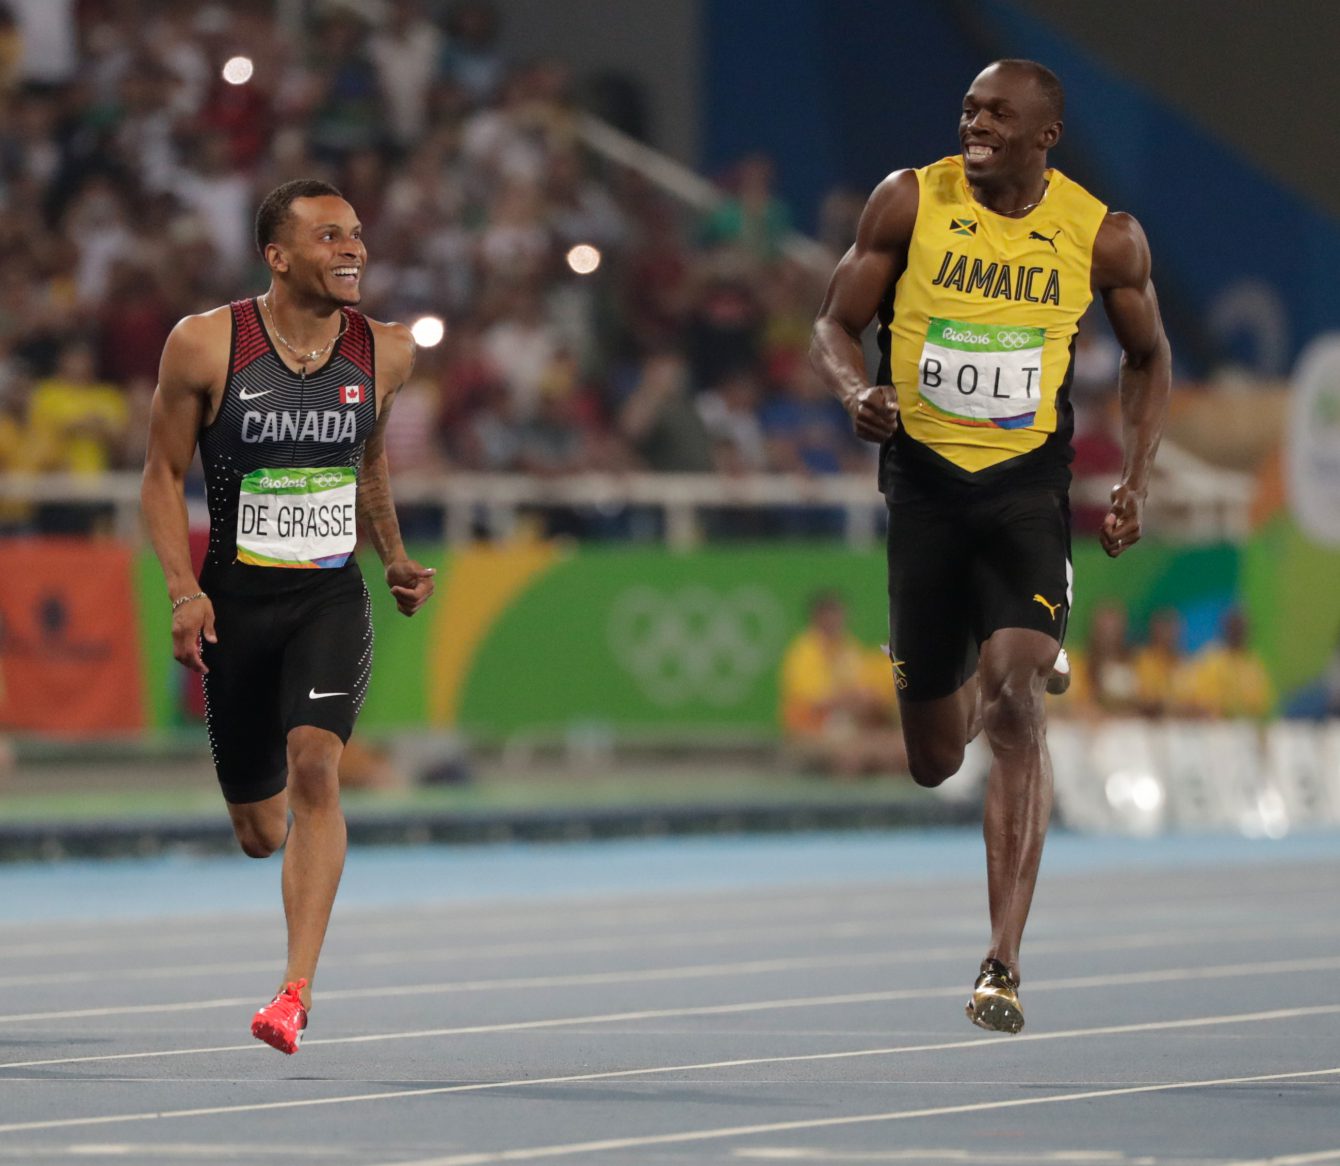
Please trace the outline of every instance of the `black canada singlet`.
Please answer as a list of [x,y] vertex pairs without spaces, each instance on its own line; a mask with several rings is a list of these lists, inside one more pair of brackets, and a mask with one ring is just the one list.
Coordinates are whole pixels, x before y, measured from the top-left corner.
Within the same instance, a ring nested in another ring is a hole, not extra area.
[[353,553],[356,490],[365,444],[376,422],[375,364],[372,330],[361,312],[343,309],[343,331],[325,365],[304,376],[285,366],[263,326],[256,299],[232,304],[233,331],[228,376],[217,417],[199,435],[210,512],[210,539],[200,583],[214,604],[217,644],[204,643],[206,716],[212,753],[224,797],[231,803],[255,802],[276,795],[287,783],[287,733],[301,725],[325,729],[347,741],[366,692],[373,658],[370,601]]

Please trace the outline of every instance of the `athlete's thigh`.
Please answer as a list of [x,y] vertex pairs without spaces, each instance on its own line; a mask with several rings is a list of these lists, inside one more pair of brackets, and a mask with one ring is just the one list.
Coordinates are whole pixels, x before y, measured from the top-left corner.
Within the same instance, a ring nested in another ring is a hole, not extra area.
[[280,706],[281,653],[276,642],[272,606],[267,600],[218,594],[213,597],[217,643],[203,642],[202,657],[209,671],[204,677],[206,723],[217,776],[226,801],[233,805],[262,802],[284,790],[286,771],[286,741]]
[[1063,642],[1073,597],[1069,510],[1065,497],[1047,490],[1006,494],[990,502],[989,511],[978,525],[979,541],[971,572],[978,597],[978,641],[984,642],[1002,628],[1027,628],[1046,634],[1059,643]]
[[890,644],[897,690],[901,701],[921,703],[948,697],[960,690],[975,670],[977,658],[976,603],[969,570],[971,549],[969,534],[950,506],[919,501],[891,502],[887,544]]
[[282,677],[282,713],[285,733],[303,725],[329,730],[346,743],[367,692],[372,663],[373,641],[370,598],[360,576],[353,576],[313,588],[293,617],[284,650]]

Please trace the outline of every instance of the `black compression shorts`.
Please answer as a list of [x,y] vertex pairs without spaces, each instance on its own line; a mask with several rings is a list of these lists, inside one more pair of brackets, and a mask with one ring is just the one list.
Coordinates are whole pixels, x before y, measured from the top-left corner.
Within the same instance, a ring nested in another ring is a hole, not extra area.
[[206,719],[216,771],[226,801],[237,804],[261,801],[285,789],[287,778],[286,736],[294,727],[311,726],[326,729],[347,742],[366,694],[371,668],[373,639],[369,596],[356,563],[343,568],[315,571],[310,585],[273,595],[212,593],[218,644],[203,643]]
[[900,697],[910,700],[929,700],[952,694],[975,673],[980,645],[999,628],[1034,628],[1063,642],[1072,596],[1069,507],[1064,495],[1049,491],[1008,492],[978,499],[919,497],[889,501],[888,560],[891,647]]

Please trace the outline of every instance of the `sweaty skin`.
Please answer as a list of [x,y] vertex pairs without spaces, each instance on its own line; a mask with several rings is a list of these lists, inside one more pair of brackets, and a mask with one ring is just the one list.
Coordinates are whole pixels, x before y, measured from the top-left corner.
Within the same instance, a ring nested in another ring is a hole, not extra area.
[[[290,941],[284,983],[313,978],[345,856],[345,823],[339,803],[338,767],[343,745],[336,733],[309,725],[291,730],[287,739],[288,789],[260,802],[228,805],[238,843],[248,856],[264,857],[285,846],[282,886]],[[141,492],[143,513],[172,600],[202,591],[191,562],[184,485],[201,429],[216,417],[226,388],[231,342],[231,308],[226,305],[179,321],[165,345],[151,411],[149,439]],[[286,345],[303,354],[318,351],[336,336],[341,324],[341,308],[359,303],[358,281],[367,258],[354,209],[340,197],[322,196],[295,200],[281,237],[265,249],[273,280],[261,316],[282,361],[295,372],[315,373],[322,363],[304,364]],[[369,321],[376,345],[376,425],[366,444],[357,493],[358,526],[376,548],[399,611],[411,617],[433,595],[434,572],[406,556],[391,495],[385,449],[385,428],[395,396],[412,371],[416,346],[406,326]],[[173,613],[173,657],[191,671],[206,673],[199,640],[217,642],[214,607],[208,595],[180,604]],[[357,267],[358,277],[336,276],[336,269]],[[305,1006],[311,1006],[310,986],[302,992]]]
[[[1004,628],[982,644],[978,672],[957,692],[936,700],[901,701],[910,769],[919,784],[937,785],[959,769],[965,745],[979,726],[986,732],[993,756],[984,817],[992,936],[987,956],[1001,960],[1018,980],[1020,941],[1033,894],[1052,797],[1051,767],[1045,744],[1043,689],[1060,647],[1056,639],[1031,629]],[[1145,496],[1169,398],[1171,359],[1150,274],[1150,252],[1143,231],[1131,215],[1110,212],[1100,226],[1093,248],[1091,280],[1123,351],[1119,383],[1124,445],[1124,467],[1099,535],[1102,547],[1114,559],[1140,539]],[[918,210],[919,188],[913,170],[896,170],[871,194],[860,220],[856,242],[838,264],[813,329],[811,362],[847,410],[857,436],[874,443],[891,438],[899,423],[895,388],[869,384],[860,339],[886,293],[903,274]],[[1047,152],[1060,140],[1063,125],[1031,72],[996,64],[977,76],[965,97],[959,128],[966,176],[976,202],[1001,215],[1022,215],[1045,196]]]

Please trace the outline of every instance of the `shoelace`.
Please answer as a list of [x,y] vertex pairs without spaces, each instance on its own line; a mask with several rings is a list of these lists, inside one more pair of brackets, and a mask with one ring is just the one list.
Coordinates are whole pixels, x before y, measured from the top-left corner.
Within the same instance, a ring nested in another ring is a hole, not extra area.
[[305,978],[298,981],[286,984],[283,990],[275,996],[270,1005],[266,1006],[267,1009],[279,1004],[295,1006],[299,1009],[305,1011],[305,1007],[302,1002],[301,995],[302,989],[306,987],[308,982]]

